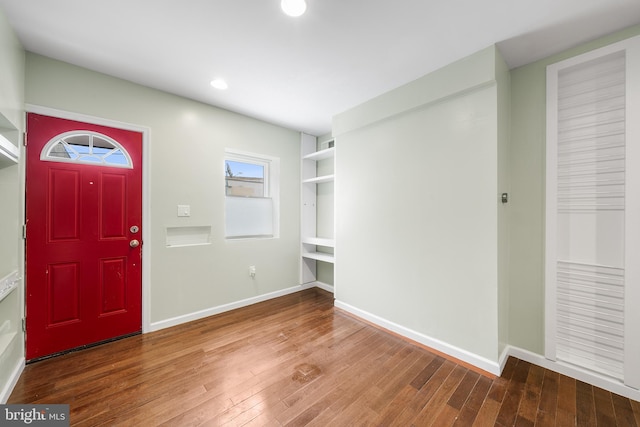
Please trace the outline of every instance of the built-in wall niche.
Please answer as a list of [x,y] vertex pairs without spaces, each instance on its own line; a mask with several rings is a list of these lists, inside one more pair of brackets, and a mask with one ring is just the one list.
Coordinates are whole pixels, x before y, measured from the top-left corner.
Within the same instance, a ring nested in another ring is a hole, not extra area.
[[190,246],[207,245],[211,244],[211,226],[182,226],[178,227],[166,227],[166,247],[181,247]]
[[334,159],[335,153],[334,140],[320,141],[313,135],[301,134],[301,152],[302,156],[301,175],[302,204],[301,215],[301,284],[313,283],[320,288],[333,292],[333,265],[335,261],[334,216]]

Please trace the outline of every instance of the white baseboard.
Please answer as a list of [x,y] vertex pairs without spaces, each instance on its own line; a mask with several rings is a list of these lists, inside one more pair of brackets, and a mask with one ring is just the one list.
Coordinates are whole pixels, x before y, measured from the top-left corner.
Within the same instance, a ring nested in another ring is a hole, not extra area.
[[16,365],[13,370],[7,382],[2,390],[0,394],[0,404],[5,404],[7,401],[25,367],[25,359],[21,358]]
[[335,306],[369,322],[457,359],[470,364],[485,371],[500,376],[509,356],[514,357],[573,378],[636,401],[640,401],[640,390],[626,386],[622,381],[560,361],[551,361],[540,355],[523,349],[508,345],[502,350],[497,363],[442,341],[427,336],[337,300],[335,300]]
[[296,286],[270,293],[261,295],[231,303],[187,314],[164,320],[156,322],[151,322],[149,332],[152,332],[185,323],[191,321],[197,320],[214,315],[262,302],[279,297],[317,286],[315,282],[305,284]]
[[334,289],[333,285],[328,284],[323,282],[318,281],[314,281],[316,282],[312,282],[308,284],[315,287],[317,287],[331,293],[334,293]]
[[560,361],[554,361],[547,359],[543,356],[517,347],[508,346],[508,351],[509,355],[514,357],[584,382],[611,392],[628,398],[636,401],[640,401],[640,390],[634,389],[625,385],[622,381]]
[[468,363],[486,372],[499,376],[501,372],[501,367],[498,363],[485,358],[437,339],[425,335],[352,306],[338,300],[334,301],[335,306],[367,321],[388,330],[428,347],[443,353],[461,361]]
[[509,356],[510,356],[509,352],[511,348],[510,346],[506,345],[499,357],[498,364],[499,362],[499,369],[500,373],[502,373],[504,369],[507,362]]

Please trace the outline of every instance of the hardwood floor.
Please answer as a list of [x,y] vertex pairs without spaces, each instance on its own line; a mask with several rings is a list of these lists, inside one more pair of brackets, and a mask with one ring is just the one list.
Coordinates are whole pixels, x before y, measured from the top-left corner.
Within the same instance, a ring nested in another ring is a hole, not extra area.
[[332,295],[318,289],[313,289],[153,333],[133,337],[28,365],[7,403],[70,403],[72,425],[181,426],[203,425],[258,426],[342,426],[346,425],[417,426],[636,426],[640,424],[640,403],[510,357],[502,377],[492,379],[351,317],[333,307]]

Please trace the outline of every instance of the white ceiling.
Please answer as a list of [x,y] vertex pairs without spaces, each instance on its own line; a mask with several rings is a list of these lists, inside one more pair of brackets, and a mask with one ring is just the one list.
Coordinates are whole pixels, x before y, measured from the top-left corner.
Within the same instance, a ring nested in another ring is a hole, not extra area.
[[[307,13],[299,18],[291,18],[281,13],[277,0],[0,0],[0,5],[25,48],[30,51],[315,135],[330,132],[332,116],[497,42],[510,68],[516,67],[614,31],[640,22],[640,0],[308,0]],[[230,89],[219,92],[208,85],[215,76],[226,79]]]

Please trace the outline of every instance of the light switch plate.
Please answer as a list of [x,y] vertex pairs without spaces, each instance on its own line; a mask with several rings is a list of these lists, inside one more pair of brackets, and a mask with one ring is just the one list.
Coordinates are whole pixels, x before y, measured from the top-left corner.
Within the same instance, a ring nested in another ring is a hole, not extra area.
[[177,216],[180,217],[190,217],[190,205],[177,205]]

